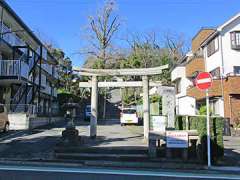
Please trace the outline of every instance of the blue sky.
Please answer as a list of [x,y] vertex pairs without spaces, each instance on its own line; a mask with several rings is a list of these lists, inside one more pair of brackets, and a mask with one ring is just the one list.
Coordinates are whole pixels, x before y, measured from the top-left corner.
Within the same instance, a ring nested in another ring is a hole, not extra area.
[[[117,37],[117,42],[120,46],[125,44],[122,40],[125,36],[127,32],[141,33],[151,31],[153,30],[160,34],[169,30],[178,33],[184,33],[187,39],[191,39],[201,27],[215,27],[221,24],[240,11],[240,0],[116,0],[117,6],[117,12],[121,19],[122,25]],[[86,46],[86,39],[83,38],[85,28],[87,24],[87,17],[96,13],[96,10],[103,4],[103,0],[6,0],[10,5],[23,20],[36,34],[53,43],[58,47],[63,49],[67,56],[68,56],[73,60],[73,64],[77,66],[81,65],[84,61],[84,57],[77,54],[79,50]]]

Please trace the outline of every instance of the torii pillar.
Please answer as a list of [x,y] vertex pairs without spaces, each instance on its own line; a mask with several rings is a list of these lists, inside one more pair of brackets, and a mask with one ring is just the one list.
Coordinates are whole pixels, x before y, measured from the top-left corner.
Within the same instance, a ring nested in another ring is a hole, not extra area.
[[149,97],[149,81],[148,76],[142,76],[143,90],[143,117],[144,123],[143,121],[144,125],[144,139],[147,140],[148,140],[149,134],[149,128],[150,114]]
[[97,126],[98,110],[98,87],[97,76],[92,76],[92,81],[91,86],[92,84],[91,93],[91,111],[90,128],[90,137],[92,138],[96,138],[97,132]]

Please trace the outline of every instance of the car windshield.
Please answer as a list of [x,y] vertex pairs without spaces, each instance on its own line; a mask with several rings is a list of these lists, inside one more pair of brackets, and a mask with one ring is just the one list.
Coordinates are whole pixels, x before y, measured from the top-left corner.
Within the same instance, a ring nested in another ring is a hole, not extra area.
[[125,114],[132,114],[136,113],[136,110],[134,109],[124,109],[122,112]]

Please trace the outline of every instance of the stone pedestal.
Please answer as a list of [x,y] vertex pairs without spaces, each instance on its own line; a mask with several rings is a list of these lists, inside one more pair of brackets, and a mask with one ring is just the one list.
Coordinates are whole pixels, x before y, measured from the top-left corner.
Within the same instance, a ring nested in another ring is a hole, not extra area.
[[156,140],[150,139],[149,139],[148,143],[149,141],[148,148],[148,153],[150,158],[156,158],[157,157],[157,153]]
[[79,137],[79,133],[77,129],[74,128],[76,127],[67,127],[62,133],[62,145],[67,146],[76,146],[80,145],[81,138]]

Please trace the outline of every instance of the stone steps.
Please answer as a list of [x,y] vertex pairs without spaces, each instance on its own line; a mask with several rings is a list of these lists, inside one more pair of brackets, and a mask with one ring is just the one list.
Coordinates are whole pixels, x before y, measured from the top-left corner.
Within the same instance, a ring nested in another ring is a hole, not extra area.
[[147,154],[148,152],[148,151],[147,147],[123,146],[119,146],[121,147],[59,147],[55,148],[55,152],[58,153],[86,153],[103,154]]
[[140,161],[146,161],[148,158],[147,149],[144,147],[137,147],[139,148],[133,147],[129,147],[125,146],[127,147],[83,147],[75,148],[77,147],[60,148],[56,148],[55,151],[55,157],[58,159],[65,159],[86,160],[104,160],[123,161],[135,161],[136,159]]
[[148,156],[145,154],[103,154],[97,153],[99,154],[89,153],[55,153],[56,158],[61,159],[65,159],[82,160],[95,160],[114,161],[136,161],[136,160],[141,162],[142,161],[146,161],[148,160]]

